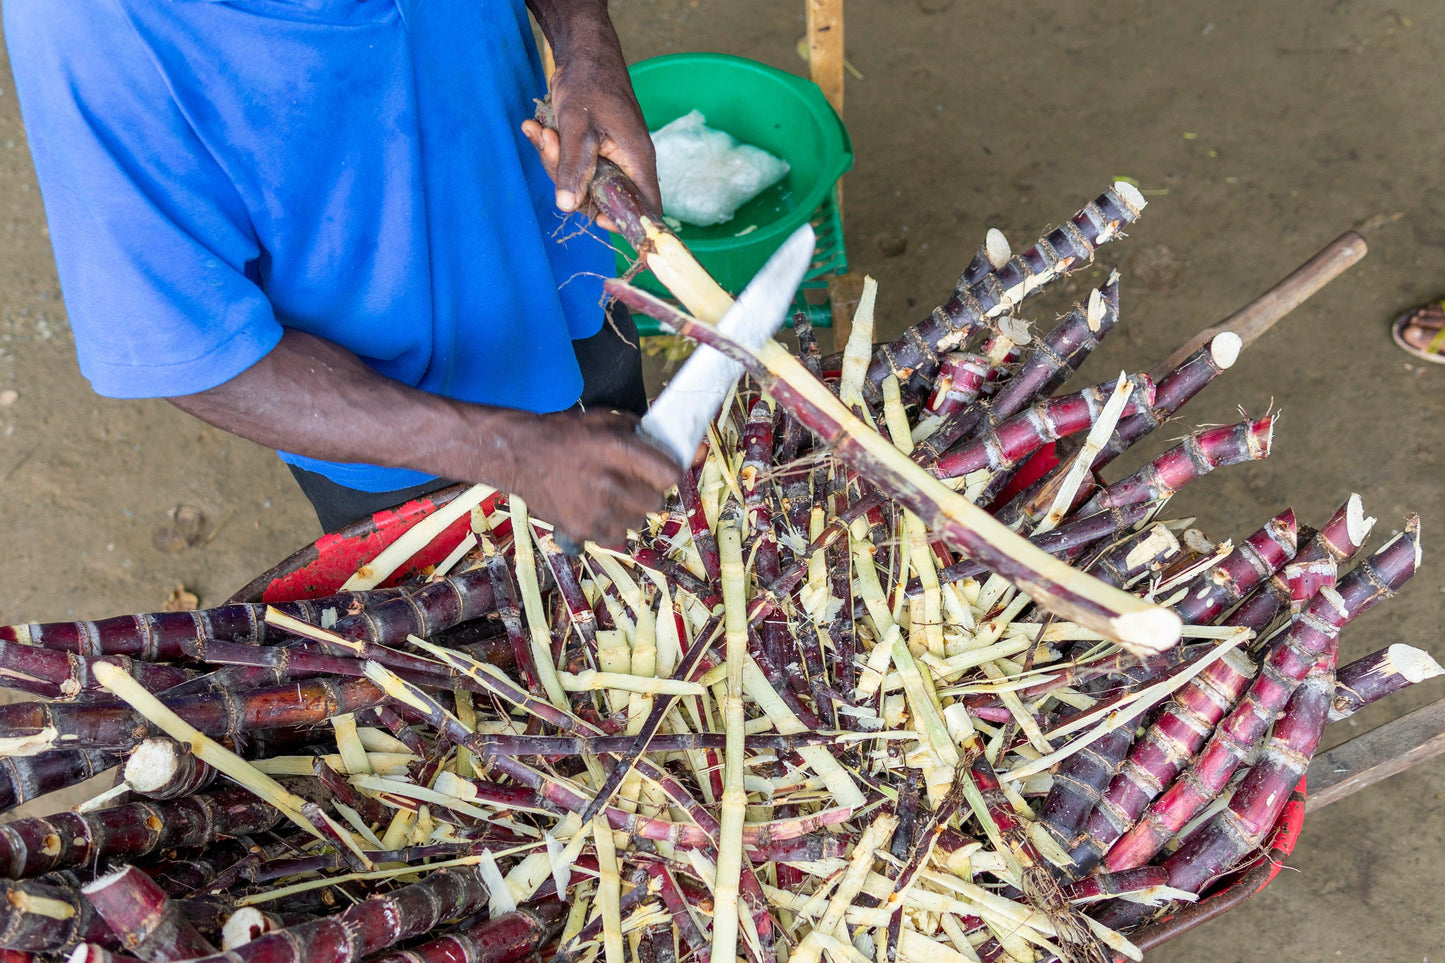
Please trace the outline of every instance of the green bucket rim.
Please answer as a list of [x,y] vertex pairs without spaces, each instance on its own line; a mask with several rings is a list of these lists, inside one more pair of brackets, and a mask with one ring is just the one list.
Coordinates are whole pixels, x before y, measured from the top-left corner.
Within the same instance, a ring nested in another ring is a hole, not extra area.
[[[790,217],[782,218],[748,235],[749,242],[758,242],[789,233],[811,217],[829,195],[837,181],[853,167],[854,156],[851,138],[841,119],[816,84],[807,79],[750,59],[733,55],[709,52],[683,52],[650,58],[632,65],[629,70],[633,76],[676,64],[705,62],[727,64],[782,82],[794,95],[816,110],[810,110],[814,115],[832,118],[832,123],[823,125],[824,136],[839,158],[835,168],[819,179],[796,205],[801,218]],[[684,240],[690,250],[701,253],[726,250],[735,246],[736,238],[688,239]]]

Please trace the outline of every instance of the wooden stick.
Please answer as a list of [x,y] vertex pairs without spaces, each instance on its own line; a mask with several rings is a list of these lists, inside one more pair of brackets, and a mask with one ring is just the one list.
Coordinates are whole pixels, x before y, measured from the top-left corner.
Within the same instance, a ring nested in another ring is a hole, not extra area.
[[1161,380],[1190,355],[1220,333],[1229,332],[1239,335],[1245,348],[1323,287],[1362,259],[1367,252],[1366,241],[1357,232],[1349,231],[1336,238],[1298,268],[1262,294],[1218,324],[1202,330],[1149,372],[1156,381]]
[[1439,700],[1317,755],[1308,768],[1306,810],[1307,814],[1445,752],[1445,700]]

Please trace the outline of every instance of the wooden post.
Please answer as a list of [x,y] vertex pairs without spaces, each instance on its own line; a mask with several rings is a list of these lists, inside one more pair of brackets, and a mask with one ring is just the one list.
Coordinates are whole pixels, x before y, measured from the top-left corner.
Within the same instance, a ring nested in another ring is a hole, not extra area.
[[1445,700],[1441,700],[1407,714],[1316,756],[1308,769],[1306,814],[1445,752]]
[[843,112],[844,64],[843,0],[805,0],[808,55],[811,80],[819,86],[827,99],[840,116]]

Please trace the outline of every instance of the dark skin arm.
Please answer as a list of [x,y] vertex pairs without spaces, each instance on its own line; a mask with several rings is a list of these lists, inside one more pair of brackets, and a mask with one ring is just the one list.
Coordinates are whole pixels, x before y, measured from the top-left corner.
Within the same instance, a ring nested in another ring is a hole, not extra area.
[[377,373],[344,348],[307,334],[288,329],[277,347],[246,371],[208,391],[168,400],[209,424],[264,445],[326,460],[351,461],[415,469],[446,478],[485,483],[522,496],[537,517],[554,523],[569,535],[612,545],[623,543],[626,529],[662,505],[661,493],[675,483],[679,469],[664,453],[637,437],[634,418],[608,412],[539,414],[460,402],[416,390]]
[[[484,483],[523,496],[536,516],[554,523],[569,536],[621,545],[627,528],[661,506],[661,493],[677,481],[678,467],[656,448],[638,439],[633,417],[604,412],[538,414],[453,401],[413,389],[380,375],[342,346],[289,329],[274,351],[240,375],[208,391],[168,400],[211,425],[261,444],[320,459],[409,468],[450,479]],[[558,186],[558,207],[573,212],[589,186],[599,155],[615,160],[653,201],[658,198],[653,152],[603,0],[527,0],[554,49],[557,64],[552,93],[559,131],[546,131],[531,122],[523,127]]]

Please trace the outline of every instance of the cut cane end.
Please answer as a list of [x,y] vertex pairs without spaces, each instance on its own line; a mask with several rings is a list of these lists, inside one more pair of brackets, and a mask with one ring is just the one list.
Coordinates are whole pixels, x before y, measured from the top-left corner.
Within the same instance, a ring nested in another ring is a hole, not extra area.
[[989,228],[986,234],[985,245],[985,252],[990,265],[996,270],[1001,268],[1008,262],[1012,255],[1011,246],[1002,231],[996,228]]
[[1387,649],[1387,660],[1399,674],[1413,684],[1445,674],[1445,669],[1428,653],[1421,649],[1402,643],[1394,643]]
[[1155,654],[1169,649],[1179,642],[1182,634],[1182,621],[1176,613],[1159,607],[1152,607],[1141,611],[1122,614],[1111,620],[1115,639],[1122,647],[1134,654]]
[[176,776],[181,764],[181,746],[170,738],[149,738],[133,749],[124,767],[124,778],[134,790],[143,794],[156,791],[168,785]]
[[128,873],[133,867],[125,866],[104,875],[81,887],[81,892],[88,896],[92,896],[113,884]]
[[1346,532],[1351,544],[1357,546],[1363,543],[1376,521],[1375,517],[1367,517],[1364,512],[1361,496],[1356,493],[1352,493],[1346,503],[1345,510]]
[[1142,211],[1147,205],[1148,201],[1137,187],[1125,181],[1116,181],[1113,185],[1114,190],[1126,204],[1136,212]]
[[1214,337],[1210,343],[1210,349],[1211,357],[1217,367],[1223,370],[1232,367],[1238,358],[1243,346],[1243,342],[1240,336],[1232,332],[1222,332]]

